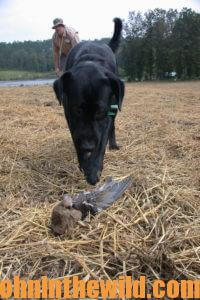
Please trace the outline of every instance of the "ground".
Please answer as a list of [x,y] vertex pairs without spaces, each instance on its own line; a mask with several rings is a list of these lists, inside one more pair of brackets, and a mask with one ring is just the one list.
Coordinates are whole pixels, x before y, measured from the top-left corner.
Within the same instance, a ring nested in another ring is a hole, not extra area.
[[156,278],[167,280],[171,278],[178,279],[187,278],[200,279],[200,204],[200,103],[199,82],[144,83],[126,84],[126,92],[122,112],[117,115],[116,130],[117,140],[121,147],[119,151],[106,151],[101,182],[109,175],[118,178],[131,174],[134,184],[111,208],[88,221],[80,223],[74,230],[71,236],[54,237],[49,227],[50,216],[52,209],[63,197],[63,193],[73,193],[93,189],[86,182],[78,167],[76,155],[62,109],[58,104],[51,86],[37,87],[24,87],[0,88],[0,215],[0,270],[1,278],[11,278],[16,274],[26,278],[37,279],[44,275],[54,278],[62,278],[67,275],[78,275],[82,278],[116,278],[120,275],[133,275],[137,278],[141,275],[146,275],[149,283]]

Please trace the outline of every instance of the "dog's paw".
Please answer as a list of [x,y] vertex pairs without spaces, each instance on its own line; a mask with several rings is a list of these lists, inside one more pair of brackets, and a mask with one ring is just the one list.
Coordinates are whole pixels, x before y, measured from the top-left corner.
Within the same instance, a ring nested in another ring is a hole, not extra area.
[[119,150],[120,149],[120,145],[119,147],[116,143],[115,145],[109,145],[109,150]]

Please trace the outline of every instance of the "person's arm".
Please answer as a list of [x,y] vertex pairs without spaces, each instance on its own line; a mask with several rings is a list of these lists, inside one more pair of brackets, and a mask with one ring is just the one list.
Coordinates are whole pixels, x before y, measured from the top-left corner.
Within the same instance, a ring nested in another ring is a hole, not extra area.
[[53,39],[52,45],[53,47],[53,51],[54,63],[56,75],[59,76],[61,72],[61,70],[59,68],[59,49],[55,44]]
[[61,71],[59,68],[59,50],[54,50],[54,62],[56,75],[59,76]]

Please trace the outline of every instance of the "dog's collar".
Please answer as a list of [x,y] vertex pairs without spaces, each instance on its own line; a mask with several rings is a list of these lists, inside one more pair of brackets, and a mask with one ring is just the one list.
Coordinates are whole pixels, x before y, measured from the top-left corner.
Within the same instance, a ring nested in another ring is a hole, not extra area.
[[108,116],[115,116],[116,115],[119,108],[119,106],[117,105],[112,105],[111,104],[110,109],[108,112]]

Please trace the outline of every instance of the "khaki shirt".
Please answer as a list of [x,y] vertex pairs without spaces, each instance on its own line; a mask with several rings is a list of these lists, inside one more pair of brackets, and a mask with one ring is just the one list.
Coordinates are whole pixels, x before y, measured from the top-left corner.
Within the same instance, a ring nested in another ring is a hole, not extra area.
[[70,50],[77,44],[80,42],[78,35],[78,34],[73,28],[65,26],[65,31],[63,35],[63,37],[59,37],[57,33],[55,32],[52,37],[52,40],[54,55],[55,53],[60,55],[62,54],[67,55]]

